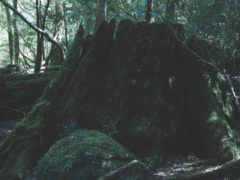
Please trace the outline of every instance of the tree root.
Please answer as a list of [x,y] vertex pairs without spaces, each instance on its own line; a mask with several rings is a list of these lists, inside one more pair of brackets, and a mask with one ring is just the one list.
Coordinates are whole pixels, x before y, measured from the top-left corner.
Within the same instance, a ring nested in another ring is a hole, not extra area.
[[133,161],[113,171],[112,171],[104,176],[104,177],[97,179],[100,180],[110,180],[115,178],[115,176],[119,174],[128,169],[137,164],[141,164],[142,163],[137,160],[133,160]]
[[184,176],[176,177],[166,178],[165,180],[200,180],[216,180],[220,178],[224,179],[226,177],[231,177],[231,179],[238,174],[239,174],[240,166],[240,160],[236,160],[229,163],[227,163],[221,168],[210,172],[204,173],[200,173],[195,175],[189,176]]

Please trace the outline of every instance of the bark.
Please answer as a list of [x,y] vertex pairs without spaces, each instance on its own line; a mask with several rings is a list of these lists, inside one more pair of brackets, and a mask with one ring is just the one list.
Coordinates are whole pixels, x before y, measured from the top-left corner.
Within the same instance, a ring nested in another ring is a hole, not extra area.
[[0,75],[0,93],[2,89],[6,87],[6,84],[5,79],[3,75]]
[[[21,118],[26,117],[26,115],[32,108],[35,103],[35,102],[42,94],[45,88],[57,74],[57,71],[50,71],[52,72],[37,74],[22,75],[16,74],[12,75],[5,78],[6,82],[6,87],[1,91],[0,96],[0,114],[1,118],[0,121],[7,120],[15,120]],[[3,68],[5,69],[0,69],[0,73],[5,70],[5,73],[7,68]],[[0,89],[1,87],[1,77],[0,79]],[[17,92],[21,92],[21,97],[19,93]]]
[[[17,14],[14,14],[13,24],[14,32],[14,43],[15,57],[14,56],[15,65],[19,65],[18,62],[19,64],[18,60],[19,56],[19,36],[17,26],[17,22],[16,17],[17,19]],[[13,6],[17,11],[17,6],[18,0],[13,0]]]
[[229,77],[229,75],[227,75],[225,69],[223,72],[229,88],[232,96],[233,97],[233,101],[237,110],[238,115],[240,116],[240,105],[238,99],[235,94],[234,88]]
[[[46,151],[45,147],[42,147],[39,139],[41,134],[38,134],[39,130],[41,132],[45,126],[43,122],[48,115],[52,112],[57,105],[57,103],[62,96],[68,86],[75,71],[76,70],[81,59],[74,52],[78,51],[78,52],[82,49],[83,39],[83,29],[84,28],[80,27],[78,32],[75,41],[71,50],[73,56],[69,57],[64,63],[65,68],[61,69],[58,75],[47,87],[43,92],[44,96],[42,96],[43,104],[36,104],[32,111],[29,113],[24,121],[29,121],[30,119],[35,121],[40,122],[39,127],[34,128],[35,133],[31,135],[31,132],[27,132],[28,130],[24,131],[30,134],[29,138],[37,138],[33,141],[26,141],[25,135],[21,137],[17,135],[12,135],[13,139],[9,138],[12,136],[9,136],[0,146],[0,170],[1,168],[0,176],[1,180],[8,180],[13,179],[18,175],[16,174],[22,170],[27,169],[37,166],[36,160],[40,158],[43,154],[41,152]],[[16,152],[16,149],[20,155],[18,161],[19,167],[18,165],[14,167],[12,166],[14,162],[13,161],[17,160],[16,157],[11,160],[11,165],[9,165],[15,169],[13,171],[8,168],[8,164],[7,159],[11,152]],[[39,111],[39,115],[35,117],[34,113],[32,114],[31,112],[40,110],[38,108],[43,109]],[[25,146],[29,142],[33,146]],[[4,150],[9,144],[10,146],[6,151]],[[6,167],[8,172],[12,172],[14,173],[5,173]],[[26,147],[22,150],[22,145]],[[37,153],[30,153],[34,151]],[[4,151],[2,154],[2,149]],[[24,138],[25,140],[21,139]],[[43,142],[46,143],[46,141]]]
[[[62,2],[60,1],[56,1],[55,6],[55,15],[53,31],[54,32],[53,37],[54,35],[54,40],[59,44],[61,45],[62,41],[62,36],[63,24],[62,17],[63,11]],[[54,45],[52,45],[50,51],[50,52],[47,58],[46,59],[46,64],[44,65],[48,66],[49,64],[52,65],[61,65],[63,62],[60,57],[59,51],[57,49]]]
[[88,32],[88,34],[90,34],[92,27],[94,23],[94,21],[92,17],[91,12],[93,9],[92,7],[88,6],[87,7],[88,11],[89,11],[87,15],[86,26],[86,28]]
[[[44,51],[44,42],[43,44],[44,40],[44,36],[42,35],[40,36],[39,32],[38,35],[38,43],[37,58],[38,60],[36,62],[35,69],[35,73],[39,73],[41,68],[41,64],[42,54]],[[45,11],[41,26],[41,27],[44,32],[45,27],[45,23],[47,14],[47,12],[50,2],[50,0],[48,0],[45,8]],[[37,7],[37,12],[39,12],[38,8]],[[39,20],[36,20],[40,22],[40,18]],[[39,22],[38,25],[39,26],[40,26]],[[36,16],[39,17],[39,15]]]
[[167,4],[166,13],[166,18],[169,19],[173,19],[174,18],[175,8],[175,3],[179,9],[179,0],[168,0]]
[[145,15],[146,22],[151,23],[151,20],[153,8],[153,0],[147,0],[147,6],[146,17]]
[[4,4],[4,5],[10,9],[15,13],[29,26],[34,30],[37,32],[41,33],[42,35],[48,39],[48,41],[49,41],[57,47],[60,52],[61,56],[61,60],[63,61],[64,59],[63,55],[63,51],[60,45],[49,36],[48,33],[39,28],[38,28],[30,23],[20,12],[4,0],[0,0],[0,2]]
[[8,24],[8,30],[9,46],[9,51],[10,59],[10,63],[13,64],[13,41],[12,37],[13,39],[12,29],[12,25],[10,12],[8,8],[6,7],[5,6],[7,18]]
[[[45,55],[44,46],[44,38],[43,36],[42,49],[42,57],[44,61],[46,59]],[[40,28],[43,29],[43,18],[40,18]],[[42,4],[41,0],[40,1],[40,12],[42,12]],[[46,14],[46,13],[45,12],[45,14]],[[44,16],[45,18],[45,15]],[[44,24],[45,24],[45,23],[44,22]]]
[[67,52],[69,52],[69,44],[68,41],[69,43],[68,36],[68,30],[66,16],[66,6],[64,1],[63,6],[64,16],[64,20],[65,34],[66,44]]
[[95,24],[94,33],[95,33],[101,21],[106,19],[107,4],[107,0],[97,0],[97,5],[95,17],[96,21],[95,19]]
[[172,19],[174,15],[175,10],[174,1],[169,2],[171,1],[169,0],[168,0],[167,4],[166,13],[166,17],[167,19],[171,18]]
[[45,49],[44,51],[45,47],[44,42],[44,38],[43,36],[42,49],[42,56],[44,61],[46,58],[45,53]]
[[[102,21],[97,30],[90,49],[85,51],[81,45],[84,41],[82,32],[80,37],[75,39],[74,45],[58,75],[46,88],[34,108],[20,124],[15,127],[10,136],[0,145],[0,180],[11,180],[23,171],[32,171],[41,157],[47,152],[59,139],[58,134],[64,131],[56,125],[65,123],[70,119],[76,116],[76,121],[81,129],[98,129],[106,134],[119,131],[112,137],[143,160],[150,168],[155,169],[161,167],[161,163],[176,149],[176,134],[179,130],[180,119],[186,120],[184,103],[186,70],[185,69],[186,54],[182,49],[182,45],[169,33],[166,24],[159,24],[155,23],[150,26],[146,26],[146,22],[137,24],[124,19],[120,24],[114,40],[115,21],[111,21],[108,26],[107,21]],[[200,109],[204,110],[192,115],[200,121],[208,122],[200,116],[210,117],[205,112],[218,112],[214,99],[209,100],[206,96],[211,96],[212,90],[200,69],[198,78],[196,81],[196,71],[189,65],[188,77],[194,76],[189,83],[192,88],[188,90],[194,95],[193,100],[198,100],[193,103],[189,112]],[[207,126],[203,137],[212,140],[214,135],[222,131],[227,133],[223,134],[232,136],[231,131],[225,132],[227,125],[223,117],[221,122],[214,121],[214,125],[219,125],[213,133]],[[40,175],[47,180],[52,173],[51,169],[56,167],[52,162],[56,159],[49,156],[49,163],[43,168],[48,172]],[[64,178],[75,180],[77,176],[70,178],[71,168]],[[127,169],[127,166],[121,166],[115,172]],[[190,56],[188,60],[194,63],[198,61]],[[69,142],[64,147],[74,150]],[[106,131],[103,127],[110,124],[111,129]],[[78,164],[74,162],[73,169],[78,168]],[[204,83],[205,90],[198,82]],[[194,64],[196,69],[202,66]],[[140,165],[135,163],[134,167]],[[68,154],[63,153],[63,157]],[[44,167],[38,165],[38,168]]]
[[[35,65],[35,71],[33,72],[38,73],[40,72],[41,64],[42,51],[41,47],[42,49],[42,44],[40,42],[40,34],[41,33],[37,32],[37,55]],[[39,11],[39,2],[40,1],[36,0],[36,12],[37,24],[37,28],[40,28],[40,21],[41,11]]]
[[[41,26],[44,31],[45,28],[45,24],[47,15],[47,11],[49,7],[50,3],[50,0],[48,0],[46,5],[45,8],[44,17],[43,17]],[[41,35],[40,43],[42,44],[43,57],[44,61],[46,59],[45,55],[44,46],[44,37],[45,36]]]
[[210,63],[202,58],[200,55],[189,48],[187,44],[186,46],[186,41],[184,42],[181,40],[176,32],[171,26],[169,23],[168,19],[166,17],[166,19],[161,15],[160,15],[163,19],[166,24],[167,24],[169,29],[172,34],[176,39],[179,42],[188,49],[191,53],[192,54],[196,57],[198,58],[198,60],[203,62],[204,63],[214,67],[217,71],[224,75],[224,76],[226,80],[232,96],[233,96],[233,101],[237,109],[237,113],[240,117],[240,105],[238,100],[235,94],[235,92],[231,82],[229,76],[227,75],[225,70],[221,71],[219,68],[218,69],[214,63]]

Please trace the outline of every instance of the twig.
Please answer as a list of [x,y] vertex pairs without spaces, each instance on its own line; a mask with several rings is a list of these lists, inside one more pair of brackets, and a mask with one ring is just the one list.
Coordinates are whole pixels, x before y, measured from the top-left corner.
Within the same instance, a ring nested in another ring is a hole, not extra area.
[[25,117],[25,116],[27,113],[14,109],[1,105],[0,106],[1,107],[2,107],[13,110],[19,112],[23,113],[24,115],[24,119]]
[[133,160],[133,161],[117,169],[113,171],[112,171],[103,177],[98,179],[99,180],[105,180],[113,178],[114,176],[133,166],[134,165],[141,163],[137,160]]

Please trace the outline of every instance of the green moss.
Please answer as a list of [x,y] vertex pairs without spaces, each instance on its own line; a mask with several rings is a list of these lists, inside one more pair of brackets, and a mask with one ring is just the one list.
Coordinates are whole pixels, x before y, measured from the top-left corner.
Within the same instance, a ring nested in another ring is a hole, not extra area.
[[[112,171],[134,160],[139,160],[136,156],[119,144],[111,138],[102,133],[95,131],[78,130],[61,140],[56,142],[43,157],[39,162],[38,166],[35,172],[36,176],[38,180],[45,179],[45,180],[60,179],[71,179],[73,180],[81,178],[82,180],[87,179],[96,179],[106,174],[110,171]],[[122,173],[121,172],[121,177],[126,176],[126,179],[140,179],[144,176],[144,171],[148,170],[146,166],[142,162],[141,166],[135,166]]]
[[[120,166],[116,161],[124,158],[133,160],[133,153],[151,169],[159,168],[167,157],[180,149],[186,153],[188,148],[186,118],[196,128],[200,136],[206,152],[210,156],[226,159],[236,156],[236,144],[232,136],[230,127],[221,108],[218,104],[227,102],[222,89],[214,85],[213,76],[202,65],[194,61],[195,57],[189,56],[187,61],[186,53],[182,50],[182,46],[174,39],[165,24],[158,24],[134,23],[128,20],[123,20],[120,24],[114,40],[113,36],[116,22],[112,20],[109,24],[105,20],[100,24],[92,42],[89,50],[79,50],[83,47],[82,28],[79,32],[71,52],[61,68],[57,76],[45,89],[42,96],[28,115],[13,131],[16,137],[7,139],[0,147],[0,158],[7,158],[2,161],[4,171],[0,171],[0,176],[7,172],[10,162],[8,158],[13,160],[14,156],[5,156],[15,150],[15,146],[28,140],[30,144],[29,149],[33,154],[37,154],[36,160],[48,151],[41,161],[38,169],[40,178],[48,178],[47,170],[50,169],[54,176],[65,178],[72,176],[78,178],[82,178],[81,173],[85,178],[101,174],[101,168],[94,173],[93,169],[95,160],[92,154],[97,158],[97,167],[101,167],[100,160],[105,158],[108,166],[114,169]],[[77,151],[75,141],[69,136],[58,142],[60,133],[64,133],[64,129],[57,124],[65,125],[68,120],[74,118],[81,129],[94,129],[103,132],[103,146],[97,134],[87,130],[85,135],[80,137],[81,141],[78,147],[81,151]],[[20,163],[26,164],[25,169],[32,169],[34,163],[29,158]],[[106,148],[117,158],[112,161],[107,161],[113,157],[105,153]],[[174,29],[178,28],[181,35],[181,26],[174,25]],[[56,149],[48,150],[53,144]],[[17,151],[15,156],[20,157]],[[71,169],[72,174],[67,172]],[[114,140],[105,135],[111,136]]]
[[[58,73],[55,80],[52,81],[51,85],[48,85],[45,89],[42,97],[38,101],[35,106],[23,121],[16,126],[12,132],[11,137],[6,139],[0,146],[0,157],[1,161],[0,165],[1,169],[0,174],[1,179],[5,180],[14,179],[17,175],[20,170],[27,170],[31,171],[34,166],[36,166],[36,162],[48,149],[48,141],[49,137],[46,137],[47,134],[44,128],[49,126],[51,130],[51,134],[56,134],[56,136],[50,135],[53,140],[52,144],[56,141],[55,139],[59,132],[53,133],[59,129],[55,128],[51,128],[51,123],[47,125],[45,121],[46,116],[49,115],[56,106],[57,101],[62,95],[64,91],[67,87],[81,59],[78,54],[70,56],[65,60],[63,66]],[[82,35],[83,35],[82,27],[80,27],[78,32],[76,36],[76,40],[72,49],[80,49],[82,45],[83,39]],[[23,151],[27,154],[29,158],[24,158],[19,161],[18,167],[12,173],[12,169],[9,167],[17,164],[16,159],[21,156]],[[29,141],[29,145],[26,146],[26,151],[19,147],[16,149],[17,144],[24,144],[25,141]],[[45,73],[40,76],[48,76]],[[8,176],[4,175],[8,172]],[[11,76],[10,79],[15,77]]]
[[[176,43],[176,52],[171,53],[172,49],[169,45],[170,40],[173,41],[169,32],[164,24],[155,24],[147,25],[143,23],[136,24],[128,20],[123,20],[120,24],[114,40],[112,40],[113,36],[113,31],[115,26],[112,20],[107,27],[104,20],[100,26],[98,32],[94,38],[90,49],[87,54],[81,62],[64,96],[59,103],[59,105],[47,119],[53,119],[58,116],[58,122],[64,123],[67,119],[76,118],[80,128],[97,129],[111,136],[132,152],[138,156],[149,166],[153,168],[159,167],[164,161],[170,153],[174,152],[176,132],[179,132],[179,117],[184,119],[184,62],[184,55],[181,51],[180,44]],[[178,54],[179,61],[176,61],[172,54]],[[111,126],[106,130],[103,126]],[[170,88],[169,84],[169,79],[172,80]]]
[[[55,72],[48,72],[50,73],[42,74],[18,75],[13,73],[8,75],[5,77],[7,85],[7,87],[3,89],[0,95],[0,104],[6,107],[12,108],[12,109],[8,109],[6,108],[0,107],[0,112],[1,120],[11,120],[20,118],[24,118],[24,114],[20,112],[28,113],[32,108],[35,103],[35,102],[42,94],[44,90],[44,89],[50,81],[56,77],[57,73]],[[13,109],[17,109],[15,110],[11,110]]]
[[192,55],[190,55],[188,62],[188,73],[187,77],[188,85],[188,107],[189,120],[192,124],[197,130],[205,149],[206,154],[210,157],[220,158],[225,160],[235,158],[237,150],[235,140],[234,140],[230,126],[228,122],[234,120],[233,117],[232,105],[227,96],[226,92],[224,88],[225,84],[225,81],[221,75],[216,73],[208,66],[201,68],[200,63],[196,61],[192,61]]

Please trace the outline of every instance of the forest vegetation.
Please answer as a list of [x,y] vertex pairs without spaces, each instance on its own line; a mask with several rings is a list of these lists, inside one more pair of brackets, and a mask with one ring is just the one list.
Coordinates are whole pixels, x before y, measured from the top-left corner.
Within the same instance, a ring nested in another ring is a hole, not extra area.
[[209,179],[213,180],[240,179],[240,159],[240,103],[240,0],[65,0],[21,0],[0,0],[0,153],[0,180],[30,179],[35,180],[47,179],[51,180],[70,179],[92,180],[169,179]]

